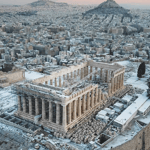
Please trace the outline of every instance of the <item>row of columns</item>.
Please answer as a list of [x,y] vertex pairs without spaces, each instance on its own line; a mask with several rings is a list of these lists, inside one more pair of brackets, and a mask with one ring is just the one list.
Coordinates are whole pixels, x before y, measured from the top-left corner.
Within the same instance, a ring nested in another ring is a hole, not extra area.
[[96,71],[98,72],[93,74],[95,75],[91,75],[89,79],[90,80],[94,79],[92,78],[96,79],[97,75],[99,75],[99,80],[103,81],[104,82],[109,82],[109,81],[111,77],[111,71],[107,70],[103,68],[91,67],[90,68],[90,73],[94,72],[92,71]]
[[115,93],[115,92],[123,87],[124,83],[124,73],[120,74],[117,76],[111,79],[111,93]]
[[70,73],[68,73],[62,76],[60,76],[56,78],[52,79],[49,81],[45,81],[45,84],[55,85],[53,86],[57,87],[61,87],[65,85],[65,82],[63,82],[67,79],[71,78],[74,79],[72,78],[76,79],[77,77],[81,78],[79,80],[84,78],[85,77],[89,74],[93,72],[94,70],[98,70],[99,68],[99,74],[98,72],[92,75],[91,76],[89,79],[90,80],[92,80],[92,78],[96,79],[96,77],[98,74],[100,78],[98,78],[104,82],[109,82],[111,71],[107,70],[103,69],[105,68],[100,68],[89,66],[90,67],[86,66],[86,67],[76,70]]
[[[30,97],[32,96],[25,97],[25,95],[23,96],[18,95],[18,109],[19,113],[21,111],[26,114],[28,114],[32,116],[36,116],[41,114],[42,116],[42,120],[47,120],[51,123],[52,122],[57,124],[60,125],[66,126],[66,122],[63,121],[66,121],[66,106],[62,106],[62,105],[58,103],[54,103],[50,101],[47,101],[43,99],[38,99],[37,97]],[[55,113],[56,113],[56,118],[54,119],[56,119],[55,123],[53,120],[54,114]],[[49,113],[48,118],[46,118],[46,113]],[[34,105],[36,106],[33,106],[33,99],[34,98],[35,103]],[[33,109],[35,109],[35,114],[33,114]],[[52,105],[55,105],[55,111],[54,113],[54,106]],[[40,104],[40,100],[42,101],[42,104]],[[29,109],[29,111],[27,111],[27,106]],[[40,113],[40,109],[41,107],[42,111]],[[27,104],[27,100],[28,102],[28,107]],[[48,109],[48,110],[46,109],[47,107]],[[62,112],[61,110],[62,107]],[[40,106],[41,105],[43,106]]]
[[96,105],[101,103],[101,89],[98,89],[98,87],[94,89],[93,89],[89,92],[88,92],[81,97],[79,97],[71,102],[67,105],[67,123],[68,125],[72,122],[76,120],[76,119],[80,117],[86,112],[90,110],[96,106]]
[[[65,128],[71,123],[95,107],[96,105],[104,103],[103,102],[103,95],[101,89],[97,89],[99,88],[97,87],[95,88],[78,98],[72,101],[68,104],[63,106],[58,103],[56,103],[54,104],[53,102],[42,99],[40,99],[36,97],[29,96],[28,98],[24,96],[18,96],[18,109],[19,113],[21,111],[26,114],[28,114],[31,116],[36,116],[41,114],[42,115],[42,119],[43,121],[45,120],[50,122],[51,123],[56,123],[57,125],[61,125]],[[35,114],[33,114],[33,103],[35,106]],[[48,119],[47,117],[47,110],[49,114]],[[33,97],[35,102],[36,103],[31,102],[33,101]],[[27,106],[29,109],[28,113],[27,111]],[[54,122],[54,115],[56,120]],[[28,107],[27,104],[27,99],[28,101]],[[54,110],[54,106],[55,104],[55,108]],[[55,112],[55,116],[54,114]]]
[[84,78],[86,74],[87,76],[88,74],[88,67],[85,67],[74,71],[70,73],[68,73],[62,76],[60,76],[56,78],[52,79],[48,82],[49,81],[45,81],[45,85],[46,84],[54,85],[56,87],[60,87],[64,86],[65,82],[64,81],[70,78],[75,79],[78,77],[80,77],[80,79]]

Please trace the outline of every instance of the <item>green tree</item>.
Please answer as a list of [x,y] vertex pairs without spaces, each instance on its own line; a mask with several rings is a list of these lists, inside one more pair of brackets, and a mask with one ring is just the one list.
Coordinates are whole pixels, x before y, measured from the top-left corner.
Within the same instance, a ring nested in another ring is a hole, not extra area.
[[137,77],[141,78],[143,74],[144,75],[145,74],[146,66],[145,67],[145,62],[142,62],[139,67],[138,69],[137,76]]

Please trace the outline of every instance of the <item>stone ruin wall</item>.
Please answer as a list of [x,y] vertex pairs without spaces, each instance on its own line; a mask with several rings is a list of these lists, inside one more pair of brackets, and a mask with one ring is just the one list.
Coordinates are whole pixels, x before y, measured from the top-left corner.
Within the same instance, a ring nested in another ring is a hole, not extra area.
[[[117,147],[112,149],[113,150],[150,150],[150,124],[149,124],[144,128],[131,140]],[[113,148],[113,145],[112,146]]]
[[23,70],[17,70],[16,72],[4,73],[0,75],[0,79],[5,78],[6,78],[8,83],[11,84],[16,82],[21,81],[25,79],[25,71]]

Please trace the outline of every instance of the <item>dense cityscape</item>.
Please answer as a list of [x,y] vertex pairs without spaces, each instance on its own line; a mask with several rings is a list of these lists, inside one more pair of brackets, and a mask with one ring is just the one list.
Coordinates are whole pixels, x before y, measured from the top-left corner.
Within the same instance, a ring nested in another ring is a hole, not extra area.
[[55,2],[48,0],[40,0],[24,5],[0,5],[0,150],[83,150],[146,150],[150,149],[150,83],[150,9],[127,9],[122,7],[113,0],[107,0],[97,6],[93,5],[73,5],[61,2]]

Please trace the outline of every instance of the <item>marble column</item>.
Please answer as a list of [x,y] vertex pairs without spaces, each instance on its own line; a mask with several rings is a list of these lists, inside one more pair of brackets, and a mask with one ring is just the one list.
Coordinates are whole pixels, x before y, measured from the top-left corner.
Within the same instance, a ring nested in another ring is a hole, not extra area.
[[81,79],[83,79],[84,75],[84,70],[85,69],[81,68]]
[[74,76],[75,80],[77,76],[76,73],[77,73],[75,69],[74,74]]
[[[91,65],[90,68],[90,73],[92,73],[93,69]],[[92,74],[90,77],[90,80],[92,80]]]
[[82,116],[81,115],[81,97],[79,97],[78,100],[78,117]]
[[78,77],[80,74],[80,70],[78,68],[77,73]]
[[74,103],[73,108],[74,111],[73,112],[73,119],[76,120],[76,101],[75,99],[73,105]]
[[90,108],[90,92],[88,92],[87,95],[87,110],[91,109]]
[[53,115],[52,112],[53,114],[52,109],[52,104],[50,100],[49,102],[49,122],[52,122],[52,117]]
[[98,89],[98,102],[101,103],[101,89]]
[[65,86],[65,75],[63,75],[63,86]]
[[118,89],[118,76],[116,76],[116,92]]
[[86,77],[86,67],[83,68],[84,72],[84,77]]
[[53,85],[53,80],[51,78],[50,83],[50,85]]
[[114,79],[114,92],[116,92],[116,76]]
[[18,111],[21,111],[21,96],[18,95]]
[[95,106],[98,102],[98,88],[96,88],[95,91]]
[[118,83],[117,87],[118,91],[120,89],[120,85],[119,87],[120,83],[119,85],[120,81],[120,75],[118,75],[118,79],[117,82],[118,80],[117,85]]
[[83,115],[86,109],[86,95],[83,95],[82,106],[83,112],[82,110]]
[[46,100],[42,99],[42,119],[45,120],[46,116],[45,105],[45,101]]
[[32,99],[29,95],[29,99],[28,97],[29,101],[29,114],[32,115]]
[[23,112],[26,113],[26,101],[25,96],[21,97],[23,98]]
[[109,72],[110,71],[106,70],[106,81],[108,84],[109,80]]
[[123,88],[124,80],[124,74],[122,72],[122,80],[121,85]]
[[108,94],[110,97],[111,93],[111,83],[108,83]]
[[57,103],[56,106],[56,124],[58,124],[59,126],[60,120],[60,104]]
[[124,72],[122,76],[123,76],[122,79],[123,77],[122,82],[122,86],[124,86]]
[[113,94],[114,92],[114,78],[112,78],[111,81],[111,90]]
[[55,87],[57,87],[57,78],[55,78]]
[[86,67],[88,66],[84,67],[84,76],[85,78],[88,74],[88,67]]
[[101,100],[104,101],[104,93],[103,94],[102,92],[101,97],[102,95]]
[[69,103],[68,106],[68,124],[72,123],[71,122],[71,103]]
[[93,109],[94,105],[94,90],[92,90],[91,93],[91,106]]
[[35,97],[35,114],[36,116],[39,115],[39,104],[38,99],[39,98]]
[[121,84],[122,82],[122,75],[120,73],[120,79],[119,88],[123,87],[122,86]]
[[73,78],[73,72],[71,72],[71,78]]
[[45,85],[49,84],[48,83],[48,81],[45,81]]
[[64,129],[66,126],[66,106],[64,104],[63,109],[63,124],[62,122]]
[[122,81],[123,77],[122,79],[122,74],[120,74],[120,88],[122,88]]
[[59,78],[59,87],[63,86],[61,84],[61,75]]
[[118,86],[119,90],[121,87],[120,85],[121,81],[121,75],[119,75],[119,79]]
[[117,91],[119,88],[119,76],[117,76]]
[[117,85],[117,90],[121,89],[120,88],[119,84],[120,80],[120,75],[118,75],[118,79],[117,82],[118,80]]

